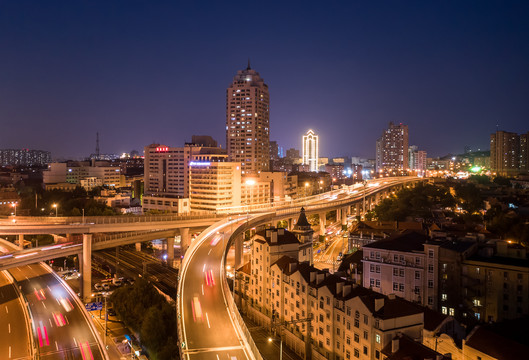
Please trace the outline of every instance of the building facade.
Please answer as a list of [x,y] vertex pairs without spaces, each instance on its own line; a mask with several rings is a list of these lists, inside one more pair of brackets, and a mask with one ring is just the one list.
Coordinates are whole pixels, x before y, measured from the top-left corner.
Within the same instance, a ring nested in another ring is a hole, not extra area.
[[252,69],[249,64],[245,70],[238,71],[232,82],[228,87],[226,93],[226,145],[230,161],[241,163],[242,175],[255,174],[269,170],[270,153],[269,97],[268,87],[258,73]]
[[0,151],[0,166],[45,166],[52,161],[51,157],[51,153],[48,151],[37,150],[21,149],[4,149]]
[[498,131],[490,136],[490,146],[491,170],[499,175],[507,176],[517,174],[520,169],[520,137],[517,133],[502,131]]
[[408,126],[401,124],[396,125],[390,122],[388,128],[383,133],[376,143],[376,171],[393,170],[404,170],[408,169],[408,150],[409,146],[408,131]]
[[438,264],[439,244],[427,243],[428,237],[416,232],[408,232],[374,242],[363,246],[364,257],[363,261],[363,285],[383,294],[389,294],[393,293],[409,301],[415,302],[437,310],[438,302]]
[[314,172],[318,172],[319,162],[318,163],[319,155],[319,137],[312,130],[308,130],[307,134],[303,136],[303,142],[302,146],[303,156],[303,165],[308,165],[309,171]]

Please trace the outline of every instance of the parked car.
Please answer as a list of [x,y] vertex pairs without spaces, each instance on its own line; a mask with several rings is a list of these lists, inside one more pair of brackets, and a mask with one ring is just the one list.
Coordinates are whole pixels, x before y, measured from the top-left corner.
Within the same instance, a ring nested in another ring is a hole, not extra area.
[[97,291],[101,291],[103,290],[103,286],[99,283],[97,283],[94,285],[94,289]]
[[103,290],[107,291],[110,290],[110,285],[108,283],[104,283],[102,286]]

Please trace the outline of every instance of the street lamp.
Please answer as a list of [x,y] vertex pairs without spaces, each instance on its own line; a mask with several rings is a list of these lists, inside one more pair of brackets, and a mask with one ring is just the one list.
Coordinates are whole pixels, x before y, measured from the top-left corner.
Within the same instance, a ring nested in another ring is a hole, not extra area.
[[56,214],[56,218],[58,215],[58,204],[55,203],[51,205],[53,206],[51,207],[55,208]]
[[10,205],[13,207],[14,207],[14,216],[18,215],[16,214],[17,202],[15,202]]
[[[278,359],[282,360],[282,339],[280,336],[280,358]],[[276,339],[271,338],[273,337],[269,337],[268,339],[268,343],[269,341],[270,343],[274,340],[278,340]]]

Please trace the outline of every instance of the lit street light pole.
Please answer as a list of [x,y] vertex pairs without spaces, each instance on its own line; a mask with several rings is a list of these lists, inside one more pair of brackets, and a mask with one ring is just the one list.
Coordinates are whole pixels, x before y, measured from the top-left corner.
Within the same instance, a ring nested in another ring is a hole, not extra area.
[[17,202],[15,202],[10,205],[13,207],[14,207],[14,215],[16,218],[17,212],[16,214],[17,209],[16,211],[17,207]]
[[[282,339],[280,335],[280,355],[279,360],[282,360],[282,353],[283,355],[282,346]],[[269,342],[272,342],[274,339],[270,337],[268,339]]]
[[54,208],[55,208],[56,213],[56,217],[58,217],[58,204],[55,203],[51,206]]

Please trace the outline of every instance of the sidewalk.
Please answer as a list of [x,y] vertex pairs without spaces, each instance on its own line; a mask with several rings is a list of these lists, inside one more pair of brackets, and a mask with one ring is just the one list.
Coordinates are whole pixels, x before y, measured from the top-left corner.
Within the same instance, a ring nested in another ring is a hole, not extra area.
[[[259,326],[251,321],[250,319],[243,315],[243,319],[256,345],[264,360],[278,360],[280,357],[280,342],[278,337],[272,336],[269,332],[270,329]],[[283,343],[283,360],[304,360],[288,348]],[[268,340],[271,336],[274,340],[271,342]]]
[[[130,334],[130,331],[119,321],[109,319],[107,323],[107,333],[106,340],[107,352],[110,360],[123,360],[130,359],[130,348],[127,344],[123,344],[122,341],[125,340],[124,334]],[[99,311],[89,312],[100,336],[104,343],[105,340],[104,331],[105,321],[103,311],[100,319],[99,315]]]

